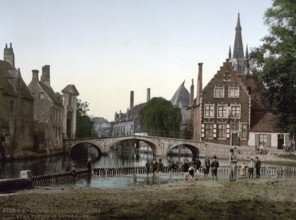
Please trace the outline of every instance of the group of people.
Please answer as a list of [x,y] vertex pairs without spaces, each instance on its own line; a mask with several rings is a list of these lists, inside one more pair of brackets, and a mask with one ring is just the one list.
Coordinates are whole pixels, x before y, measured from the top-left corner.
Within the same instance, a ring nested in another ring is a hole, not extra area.
[[[202,165],[201,161],[197,158],[189,163],[190,162],[186,159],[185,158],[182,165],[182,169],[184,174],[184,179],[187,180],[194,179],[194,173],[197,172],[201,172],[204,174],[204,178],[208,179],[207,178],[211,170],[211,173],[213,180],[218,180],[218,174],[217,176],[219,165],[219,161],[218,161],[216,156],[214,154],[212,162],[211,160],[210,162],[210,158],[208,157],[207,156]],[[248,172],[248,177],[250,178],[254,178],[254,173],[255,171],[256,178],[260,178],[261,162],[257,156],[254,161],[254,159],[250,159],[250,161],[246,166],[246,162],[243,162],[243,163],[240,168],[240,173],[241,177],[246,177],[247,175],[247,170]],[[236,155],[234,154],[234,150],[232,149],[230,150],[229,163],[229,177],[230,181],[236,181],[237,176],[238,164],[238,159]],[[170,170],[173,169],[177,169],[177,165],[173,165],[175,166],[171,166]]]
[[187,181],[188,180],[193,180],[194,178],[194,173],[197,172],[203,172],[204,176],[204,178],[208,178],[208,175],[211,169],[211,172],[213,179],[218,180],[217,176],[218,166],[219,168],[219,163],[216,156],[215,157],[214,155],[212,163],[208,157],[205,159],[203,165],[201,162],[199,159],[199,158],[194,159],[193,161],[189,163],[189,162],[186,158],[184,161],[182,167],[184,175],[184,179]]
[[[246,173],[248,169],[249,177],[249,178],[253,178],[254,174],[254,169],[256,173],[256,178],[260,178],[261,174],[260,175],[261,166],[261,162],[257,156],[256,159],[256,160],[251,159],[247,166],[245,162],[241,165],[240,171],[240,175],[243,177],[246,177]],[[229,160],[230,172],[230,181],[236,181],[237,164],[238,160],[235,154],[233,149],[231,149],[230,152]]]
[[155,157],[154,159],[150,161],[148,159],[145,165],[146,171],[146,173],[148,176],[151,171],[153,174],[157,174],[161,175],[160,174],[163,170],[163,166],[162,159],[160,159],[157,161]]

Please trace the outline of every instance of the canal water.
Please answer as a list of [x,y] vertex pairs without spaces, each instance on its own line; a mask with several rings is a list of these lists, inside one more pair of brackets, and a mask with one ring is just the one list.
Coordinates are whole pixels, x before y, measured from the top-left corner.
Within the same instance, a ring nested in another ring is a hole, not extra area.
[[[62,155],[44,158],[21,160],[2,162],[0,165],[0,179],[13,178],[18,178],[20,174],[21,170],[31,170],[34,176],[59,173],[64,172],[69,172],[75,165],[77,169],[85,169],[87,160],[90,154],[86,154],[78,159],[71,159],[69,155]],[[170,174],[168,173],[163,173],[159,176],[150,173],[148,176],[145,174],[136,174],[111,176],[101,175],[94,175],[90,178],[83,178],[79,179],[75,182],[64,184],[54,185],[60,187],[77,187],[82,188],[86,187],[103,188],[120,188],[134,186],[140,186],[153,185],[176,182],[183,179],[183,172]],[[93,159],[92,164],[93,168],[136,167],[143,167],[148,160],[152,160],[153,158],[152,154],[146,152],[144,153],[136,153],[128,151],[124,152],[120,152],[113,150],[107,155],[102,156],[98,159]],[[163,160],[164,165],[166,166],[173,162],[181,165],[185,158],[190,161],[192,160],[191,155],[185,156],[169,156]],[[267,172],[262,174],[262,178],[278,178],[278,176],[275,169],[275,172]],[[218,179],[228,179],[228,172],[222,169],[218,174]],[[220,158],[219,162],[221,167],[227,167],[228,161]],[[200,180],[204,178],[202,173],[195,173],[195,178]],[[203,164],[204,158],[200,158],[200,159]],[[242,162],[238,164],[241,165]],[[239,173],[237,175],[239,178]]]

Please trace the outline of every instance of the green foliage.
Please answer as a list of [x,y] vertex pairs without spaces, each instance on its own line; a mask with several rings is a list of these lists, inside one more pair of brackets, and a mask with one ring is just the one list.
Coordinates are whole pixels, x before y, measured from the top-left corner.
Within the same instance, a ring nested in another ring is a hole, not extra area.
[[265,16],[265,22],[269,27],[269,35],[263,38],[263,45],[255,49],[250,55],[252,71],[257,77],[267,88],[267,92],[265,96],[272,109],[276,109],[279,114],[278,126],[285,132],[295,133],[296,129],[296,1],[288,0],[274,0],[271,8],[266,11]]
[[87,114],[87,111],[89,111],[88,106],[90,105],[86,102],[82,102],[81,100],[77,100],[77,104],[76,121],[76,137],[79,138],[83,138],[92,137],[93,135],[93,123],[91,119]]
[[142,127],[148,130],[149,134],[154,135],[166,136],[173,137],[178,137],[179,133],[182,117],[181,119],[181,113],[179,108],[173,106],[171,102],[166,100],[162,98],[153,98],[144,105],[140,112],[140,120]]

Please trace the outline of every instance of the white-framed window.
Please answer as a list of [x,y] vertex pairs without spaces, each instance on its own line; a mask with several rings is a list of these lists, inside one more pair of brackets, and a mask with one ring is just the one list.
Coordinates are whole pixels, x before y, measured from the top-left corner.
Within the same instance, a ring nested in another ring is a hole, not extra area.
[[229,86],[228,93],[228,97],[231,98],[239,98],[239,91],[240,91],[238,86]]
[[215,86],[214,89],[214,98],[224,98],[224,87],[222,86],[223,87],[219,86]]
[[241,116],[241,106],[238,104],[232,104],[230,107],[231,113],[230,111],[230,116],[231,118],[235,118],[239,119]]
[[205,104],[204,117],[207,118],[213,118],[214,116],[214,104]]
[[217,107],[217,118],[227,118],[228,116],[228,112],[227,105],[225,104],[218,104]]
[[227,124],[225,123],[218,123],[218,130],[217,134],[218,138],[219,138],[223,139],[227,137]]
[[204,129],[205,132],[205,138],[213,138],[213,136],[214,124],[212,123],[205,123],[204,126],[205,131]]
[[246,140],[248,136],[248,127],[247,123],[242,123],[241,128],[241,139],[242,139]]

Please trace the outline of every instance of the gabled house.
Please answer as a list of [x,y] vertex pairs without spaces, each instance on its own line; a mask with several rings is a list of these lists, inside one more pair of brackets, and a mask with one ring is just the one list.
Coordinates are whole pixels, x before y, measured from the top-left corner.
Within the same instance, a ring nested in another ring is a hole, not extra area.
[[32,80],[29,85],[30,91],[34,98],[34,126],[35,132],[34,141],[34,145],[36,149],[47,154],[57,153],[62,151],[63,141],[63,100],[61,95],[54,92],[50,84],[50,65],[45,65],[42,69],[42,75],[40,81],[38,76],[39,70],[32,70],[33,75]]
[[265,103],[263,97],[265,89],[262,83],[258,82],[249,70],[248,57],[248,49],[246,49],[246,54],[244,55],[242,40],[240,21],[240,16],[238,15],[233,53],[232,57],[230,49],[229,56],[220,69],[202,90],[202,64],[199,64],[199,68],[197,86],[197,95],[194,107],[194,129],[193,140],[237,146],[241,145],[254,146],[261,144],[267,147],[271,147],[280,149],[289,144],[289,134],[283,133],[276,128],[276,123],[277,117],[268,107]]

